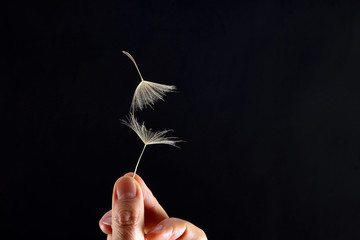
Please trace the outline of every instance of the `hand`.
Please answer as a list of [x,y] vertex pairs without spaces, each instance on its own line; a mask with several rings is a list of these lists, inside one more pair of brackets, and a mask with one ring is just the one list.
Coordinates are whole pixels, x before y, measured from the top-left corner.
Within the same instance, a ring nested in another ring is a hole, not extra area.
[[148,240],[208,240],[205,234],[201,229],[190,223],[184,220],[176,218],[169,218],[165,211],[158,202],[143,180],[137,174],[133,180],[132,173],[128,173],[117,180],[114,186],[112,202],[112,210],[108,211],[101,219],[99,223],[101,230],[108,235],[107,240],[145,240],[145,238]]

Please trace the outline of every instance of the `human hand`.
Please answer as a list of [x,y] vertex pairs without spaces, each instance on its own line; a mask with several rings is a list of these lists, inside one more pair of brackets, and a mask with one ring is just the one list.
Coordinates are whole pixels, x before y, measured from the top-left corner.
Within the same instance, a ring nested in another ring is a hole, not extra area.
[[134,180],[132,177],[132,173],[128,173],[121,177],[117,180],[114,186],[112,201],[112,209],[105,214],[100,220],[99,224],[102,231],[108,235],[106,240],[174,240],[178,239],[185,240],[207,240],[205,233],[199,228],[187,221],[176,218],[169,218],[167,214],[155,198],[150,190],[140,176],[136,175]]

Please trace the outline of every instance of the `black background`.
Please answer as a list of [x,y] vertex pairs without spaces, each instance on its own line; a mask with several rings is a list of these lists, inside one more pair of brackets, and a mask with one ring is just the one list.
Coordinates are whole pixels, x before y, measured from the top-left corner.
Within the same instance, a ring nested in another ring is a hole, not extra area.
[[185,140],[180,150],[169,146],[151,146],[145,151],[139,172],[170,215],[185,219],[204,229],[210,239],[359,239],[360,235],[360,26],[359,3],[346,1],[100,1],[74,0],[38,2],[28,1],[13,1],[3,5],[1,20],[3,24],[2,47],[1,93],[2,145],[0,195],[1,239],[106,239],[98,227],[98,219],[110,208],[113,183],[123,174],[134,169],[142,144],[135,134],[120,122],[128,113],[133,93],[140,79],[132,63],[121,51],[126,50],[134,56],[146,81],[177,85],[179,92],[167,95],[166,103],[160,102],[150,109],[136,115],[153,129],[174,129],[173,135]]

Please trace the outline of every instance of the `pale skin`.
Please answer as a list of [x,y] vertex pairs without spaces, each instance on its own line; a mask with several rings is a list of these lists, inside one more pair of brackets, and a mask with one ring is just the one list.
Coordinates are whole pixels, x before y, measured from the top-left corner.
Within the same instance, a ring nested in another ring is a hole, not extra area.
[[99,221],[100,228],[107,236],[107,240],[194,240],[208,240],[204,231],[187,221],[177,218],[169,217],[140,176],[136,175],[133,179],[133,173],[127,173],[116,181],[113,192],[112,201],[112,209],[106,213]]

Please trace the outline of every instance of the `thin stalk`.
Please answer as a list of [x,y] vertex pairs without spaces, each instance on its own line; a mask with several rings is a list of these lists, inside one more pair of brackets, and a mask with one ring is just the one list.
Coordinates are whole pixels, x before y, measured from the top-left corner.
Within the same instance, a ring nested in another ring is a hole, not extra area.
[[133,178],[135,177],[137,170],[139,164],[141,159],[146,147],[146,145],[145,143],[141,153],[139,157],[134,171]]
[[129,57],[134,64],[140,76],[141,80],[141,81],[145,81],[144,80],[139,69],[135,60],[128,52],[124,51],[122,51],[123,53]]

